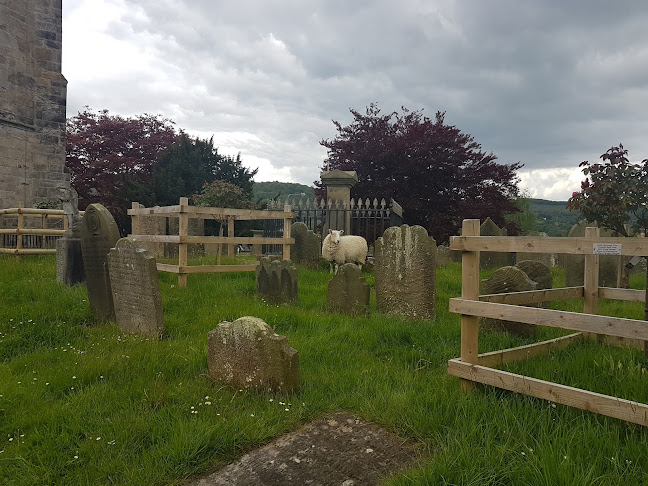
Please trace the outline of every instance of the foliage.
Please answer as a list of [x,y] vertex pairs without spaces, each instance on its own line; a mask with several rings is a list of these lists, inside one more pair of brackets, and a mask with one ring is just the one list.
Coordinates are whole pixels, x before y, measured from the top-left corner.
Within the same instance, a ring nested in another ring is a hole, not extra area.
[[507,222],[511,222],[517,226],[523,235],[527,235],[531,232],[538,231],[538,219],[536,214],[531,209],[531,203],[529,198],[525,197],[521,197],[515,200],[515,203],[519,210],[518,212],[506,215]]
[[240,187],[222,180],[217,180],[210,183],[204,183],[202,193],[192,196],[191,201],[197,206],[209,207],[228,208],[255,209],[256,205]]
[[334,139],[319,142],[329,150],[324,166],[330,169],[356,170],[360,183],[353,188],[354,197],[395,199],[403,208],[406,221],[424,226],[439,243],[448,241],[450,235],[458,234],[463,218],[491,219],[500,226],[506,226],[512,235],[518,231],[514,224],[505,220],[505,214],[519,211],[514,201],[519,195],[516,172],[522,165],[518,163],[507,165],[497,164],[495,155],[484,153],[472,136],[461,132],[457,127],[445,124],[445,112],[437,112],[433,120],[423,116],[422,111],[410,111],[403,107],[403,113],[381,114],[377,104],[371,104],[364,115],[352,109],[353,122],[346,126],[333,122],[338,132]]
[[530,199],[530,211],[537,215],[537,230],[545,233],[549,236],[567,236],[573,225],[577,223],[579,218],[578,214],[571,212],[566,208],[567,201],[551,201],[539,199]]
[[84,211],[89,203],[99,203],[105,206],[112,214],[122,230],[131,223],[126,212],[133,200],[133,195],[146,191],[145,187],[151,183],[152,170],[158,154],[172,143],[176,137],[175,128],[170,120],[147,114],[130,117],[109,114],[108,110],[94,112],[87,107],[83,111],[67,120],[66,166],[71,172],[71,183],[79,195],[79,209]]
[[604,162],[594,163],[583,161],[580,165],[586,178],[581,184],[581,190],[573,193],[566,207],[571,210],[578,210],[587,221],[595,221],[621,235],[626,236],[647,230],[648,226],[648,159],[644,159],[640,164],[632,164],[627,157],[628,151],[620,144],[610,148],[600,157]]
[[153,181],[156,204],[163,206],[177,204],[180,197],[185,197],[199,192],[204,184],[219,180],[223,180],[239,186],[246,194],[248,198],[252,197],[253,178],[258,169],[250,171],[242,165],[240,154],[235,157],[220,155],[213,144],[213,137],[209,139],[194,139],[182,131],[177,138],[160,157],[155,167]]
[[[311,199],[315,197],[314,189],[311,187],[303,184],[272,181],[274,182],[255,182],[253,188],[254,200],[261,202],[277,198],[283,201],[290,195],[299,195],[304,194],[303,198],[309,198]],[[300,198],[297,196],[292,196],[296,199]]]

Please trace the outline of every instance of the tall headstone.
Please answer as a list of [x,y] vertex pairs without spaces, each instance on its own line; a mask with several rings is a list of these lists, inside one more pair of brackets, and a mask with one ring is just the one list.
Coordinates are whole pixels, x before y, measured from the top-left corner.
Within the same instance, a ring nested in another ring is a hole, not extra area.
[[165,327],[155,257],[141,246],[135,238],[123,238],[118,240],[114,248],[110,249],[108,260],[109,274],[116,320],[119,328],[124,332],[141,334],[159,339],[163,336]]
[[[507,266],[497,269],[490,278],[483,280],[480,285],[480,295],[495,294],[535,290],[537,287],[537,283],[529,279],[526,273],[517,267],[511,266]],[[505,331],[515,335],[526,337],[535,336],[536,332],[536,326],[531,324],[487,318],[481,318],[482,328],[499,331]]]
[[119,231],[114,219],[108,210],[100,204],[91,204],[86,208],[81,227],[81,243],[90,307],[93,314],[100,320],[114,320],[115,316],[108,267],[108,253],[120,238]]
[[57,281],[67,286],[71,286],[85,281],[85,273],[83,263],[80,235],[81,231],[81,218],[78,208],[78,194],[74,188],[59,187],[59,200],[63,206],[68,222],[68,229],[63,237],[59,238],[56,243],[56,275]]
[[370,288],[362,275],[361,269],[356,265],[352,263],[347,263],[339,267],[338,272],[328,283],[327,302],[327,311],[353,315],[363,315],[368,312],[370,299]]
[[297,351],[290,346],[286,337],[275,334],[268,324],[259,318],[247,316],[231,322],[221,322],[217,328],[208,333],[208,368],[210,377],[216,381],[246,389],[251,388],[266,392],[294,393],[299,389],[299,356]]
[[320,236],[309,230],[305,223],[297,222],[291,226],[291,237],[295,238],[295,242],[291,249],[291,259],[294,263],[304,265],[315,269],[319,267],[321,254],[321,247]]
[[[515,254],[502,252],[484,252],[480,252],[480,269],[498,268],[504,266],[513,265],[515,261]],[[507,236],[507,230],[504,228],[500,228],[488,217],[480,227],[480,236]]]
[[272,260],[267,257],[262,257],[256,269],[256,275],[257,295],[269,302],[278,304],[291,302],[297,300],[297,271],[295,265],[289,260]]
[[[620,262],[622,257],[610,255],[603,255],[599,257],[599,286],[604,287],[617,287],[617,278],[621,267]],[[584,285],[584,255],[565,254],[563,258],[565,273],[565,281],[567,287],[580,286]],[[568,237],[585,237],[585,227],[597,226],[596,224],[581,221],[572,227],[569,233]],[[609,237],[613,236],[613,232],[605,228],[600,228],[600,237]]]
[[399,315],[412,319],[435,319],[436,242],[422,226],[389,227],[375,243],[375,262],[374,266],[377,306],[380,312]]

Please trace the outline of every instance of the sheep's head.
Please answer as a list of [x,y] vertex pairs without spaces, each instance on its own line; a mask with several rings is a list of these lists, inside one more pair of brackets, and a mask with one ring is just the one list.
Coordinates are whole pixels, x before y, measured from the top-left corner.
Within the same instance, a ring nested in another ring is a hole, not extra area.
[[329,229],[330,238],[332,243],[337,244],[339,244],[340,240],[340,238],[342,235],[344,231],[342,230],[333,230]]

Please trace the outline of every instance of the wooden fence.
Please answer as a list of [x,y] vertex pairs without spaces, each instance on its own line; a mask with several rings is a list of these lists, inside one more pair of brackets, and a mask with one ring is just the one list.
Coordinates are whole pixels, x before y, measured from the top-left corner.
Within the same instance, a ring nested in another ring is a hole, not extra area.
[[[450,249],[462,251],[462,297],[449,300],[450,312],[461,314],[461,358],[449,360],[448,373],[461,378],[463,390],[471,391],[477,382],[648,426],[648,405],[499,370],[495,366],[533,357],[568,345],[575,340],[585,337],[610,336],[622,339],[648,341],[648,322],[637,320],[596,315],[599,298],[633,301],[645,301],[645,291],[607,288],[599,287],[599,254],[610,254],[639,256],[648,255],[648,238],[601,238],[597,228],[587,228],[585,237],[570,238],[542,237],[481,237],[479,220],[463,220],[462,236],[451,238]],[[585,254],[585,277],[584,286],[479,296],[479,251],[531,253]],[[478,355],[478,330],[480,317],[492,318],[580,331],[560,338],[520,347]],[[522,306],[530,304],[576,298],[584,298],[584,313],[577,313]]]
[[[294,243],[294,238],[290,238],[291,221],[295,216],[289,205],[284,206],[284,212],[256,210],[189,206],[187,198],[180,198],[180,204],[172,206],[147,208],[143,207],[136,202],[132,203],[132,209],[128,210],[132,223],[132,237],[144,242],[178,244],[178,265],[158,263],[157,270],[178,274],[178,287],[185,287],[187,282],[187,275],[193,273],[235,272],[250,271],[255,271],[259,262],[243,265],[188,265],[188,244],[228,244],[228,255],[234,255],[234,245],[239,244],[280,244],[283,248],[282,254],[284,259],[290,259],[290,245]],[[245,220],[283,220],[283,236],[274,238],[254,237],[234,237],[235,222]],[[140,235],[139,216],[170,217],[179,219],[179,235]],[[206,219],[212,219],[227,222],[228,236],[188,236],[189,218]]]
[[[31,254],[45,254],[56,253],[56,240],[64,235],[68,227],[68,221],[63,210],[49,209],[25,208],[21,202],[18,208],[0,209],[0,253],[20,255]],[[4,218],[17,220],[15,227],[5,228]],[[57,220],[55,224],[61,228],[48,228],[48,221]]]

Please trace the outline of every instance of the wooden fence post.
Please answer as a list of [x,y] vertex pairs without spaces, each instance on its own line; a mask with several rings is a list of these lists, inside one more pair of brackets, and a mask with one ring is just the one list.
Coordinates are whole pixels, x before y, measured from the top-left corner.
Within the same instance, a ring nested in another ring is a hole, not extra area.
[[[284,221],[283,236],[284,240],[291,238],[291,220],[288,216],[284,216]],[[290,260],[290,255],[291,251],[290,244],[284,242],[282,246],[283,250],[283,260]],[[291,213],[291,205],[287,204],[284,207],[284,213]]]
[[22,235],[22,230],[24,226],[24,217],[22,209],[24,208],[24,205],[21,201],[18,208],[17,225],[17,239],[16,246],[17,252],[15,254],[20,255],[23,246]]
[[[597,314],[598,308],[599,276],[599,263],[600,259],[599,255],[591,254],[586,254],[584,258],[584,307],[583,312],[587,314]],[[599,227],[585,227],[585,238],[598,238],[600,234]],[[585,333],[585,336],[590,339],[597,339],[598,335],[595,333]]]
[[[186,287],[187,283],[187,274],[182,271],[182,267],[187,266],[188,262],[187,258],[188,254],[188,244],[181,241],[178,246],[178,264],[179,268],[178,279],[178,287]],[[181,197],[180,200],[179,225],[179,234],[180,238],[188,236],[188,227],[189,215],[186,206],[188,206],[188,197]]]
[[[467,300],[479,300],[479,252],[475,251],[462,251],[462,299]],[[461,315],[461,358],[462,362],[474,364],[478,364],[478,345],[479,317],[466,315]],[[462,236],[480,236],[480,221],[476,219],[463,220],[462,229]],[[464,392],[471,392],[475,387],[475,382],[463,379],[462,382],[462,388]]]
[[[234,216],[228,216],[227,220],[228,222],[228,238],[234,238],[234,229],[235,221]],[[228,247],[228,258],[232,260],[235,256],[235,247],[234,243],[229,243],[227,249]]]

